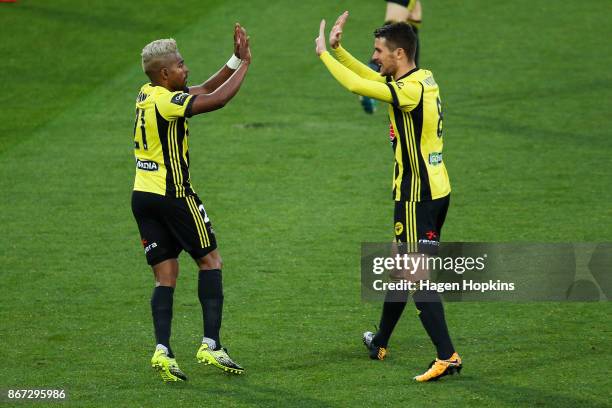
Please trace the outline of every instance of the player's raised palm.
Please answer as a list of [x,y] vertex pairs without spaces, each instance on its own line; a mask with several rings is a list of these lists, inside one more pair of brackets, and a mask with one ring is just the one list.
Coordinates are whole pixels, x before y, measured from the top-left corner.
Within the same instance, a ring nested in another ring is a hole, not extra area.
[[319,35],[315,40],[316,48],[315,50],[317,55],[319,55],[319,56],[326,51],[325,38],[325,25],[326,23],[324,19],[320,21],[320,26]]
[[243,42],[239,48],[239,53],[240,59],[244,62],[248,64],[250,64],[252,59],[250,47],[250,37],[246,36]]
[[241,34],[241,27],[239,23],[235,23],[234,30],[234,54],[238,59],[239,57],[239,50]]
[[251,53],[249,40],[250,40],[244,28],[238,25],[236,29],[235,40],[235,48],[237,55],[242,61],[248,64],[252,63],[251,62]]
[[344,26],[350,13],[346,11],[340,15],[334,24],[330,32],[329,39],[329,43],[332,48],[337,48],[340,44],[341,39]]

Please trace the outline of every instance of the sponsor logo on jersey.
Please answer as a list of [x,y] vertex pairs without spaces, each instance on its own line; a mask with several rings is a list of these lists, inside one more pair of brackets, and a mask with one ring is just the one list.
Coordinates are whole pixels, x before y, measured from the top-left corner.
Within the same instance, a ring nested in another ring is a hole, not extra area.
[[389,124],[389,129],[390,135],[389,133],[390,141],[393,142],[396,136],[395,133],[392,123]]
[[432,239],[438,238],[438,234],[434,231],[427,231],[425,234],[429,240],[434,240]]
[[443,153],[441,152],[434,152],[429,154],[429,164],[435,166],[441,164],[443,160]]
[[158,163],[157,163],[153,161],[143,160],[137,159],[136,164],[137,169],[148,171],[158,171],[159,167]]
[[177,93],[179,94],[175,94],[171,99],[171,103],[181,106],[185,103],[186,99],[191,95],[187,93]]
[[404,83],[400,81],[399,81],[397,82],[396,83],[396,84],[399,89],[403,89],[402,88],[404,85]]

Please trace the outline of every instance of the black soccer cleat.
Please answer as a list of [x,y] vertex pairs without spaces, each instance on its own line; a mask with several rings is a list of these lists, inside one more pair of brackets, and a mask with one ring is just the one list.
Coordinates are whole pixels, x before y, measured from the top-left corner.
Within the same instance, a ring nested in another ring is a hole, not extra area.
[[375,336],[373,332],[365,331],[362,338],[364,344],[368,350],[370,359],[377,360],[384,360],[387,354],[387,348],[378,346],[373,342]]

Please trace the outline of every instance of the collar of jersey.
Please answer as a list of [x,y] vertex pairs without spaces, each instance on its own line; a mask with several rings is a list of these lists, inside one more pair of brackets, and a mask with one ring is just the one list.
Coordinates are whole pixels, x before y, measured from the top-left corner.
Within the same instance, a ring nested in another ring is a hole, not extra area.
[[419,70],[421,68],[416,67],[414,68],[399,78],[395,80],[396,82],[409,76],[413,73]]

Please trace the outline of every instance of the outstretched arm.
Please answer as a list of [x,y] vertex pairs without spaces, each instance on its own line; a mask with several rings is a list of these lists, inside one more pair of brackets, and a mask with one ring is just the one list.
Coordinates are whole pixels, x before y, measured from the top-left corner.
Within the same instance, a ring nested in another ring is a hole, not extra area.
[[189,93],[193,95],[206,94],[212,93],[231,77],[238,67],[240,63],[238,52],[238,44],[246,39],[246,33],[239,23],[236,23],[234,29],[234,52],[231,59],[217,72],[202,84],[195,86],[189,87]]
[[354,57],[346,50],[339,44],[338,47],[332,50],[332,52],[336,58],[341,64],[349,69],[361,77],[370,80],[379,82],[384,83],[386,82],[385,78],[365,64],[358,60]]
[[386,82],[384,78],[380,74],[361,62],[355,58],[346,50],[341,45],[342,34],[344,26],[350,13],[346,11],[339,16],[330,32],[329,38],[329,42],[332,52],[338,61],[343,65],[360,76],[367,79],[380,82]]
[[390,89],[387,84],[377,81],[366,79],[361,77],[354,72],[347,68],[337,61],[326,51],[319,56],[327,68],[334,77],[343,87],[356,94],[372,98],[389,103],[393,103],[393,97]]
[[194,97],[189,116],[191,116],[206,112],[213,111],[221,108],[236,95],[245,77],[251,62],[251,53],[249,43],[249,38],[245,37],[240,43],[238,47],[239,58],[243,61],[240,65],[227,80],[220,85],[214,92],[201,94]]
[[319,35],[315,40],[316,46],[316,52],[319,56],[330,72],[340,84],[350,91],[359,95],[366,96],[386,102],[393,103],[393,97],[390,88],[384,83],[363,78],[344,66],[333,58],[327,51],[325,44],[325,36],[324,32],[325,26],[325,20],[321,20]]
[[216,73],[203,83],[199,85],[189,87],[189,94],[196,95],[205,94],[209,94],[213,92],[226,81],[229,79],[236,70],[231,68],[226,64]]

